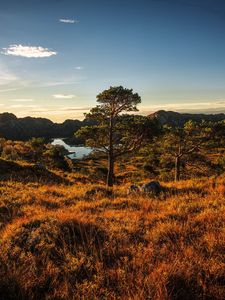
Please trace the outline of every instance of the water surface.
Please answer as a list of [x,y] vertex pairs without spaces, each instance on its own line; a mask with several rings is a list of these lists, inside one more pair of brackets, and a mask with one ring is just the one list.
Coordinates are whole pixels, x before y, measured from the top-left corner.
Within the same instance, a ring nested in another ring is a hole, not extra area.
[[71,154],[68,155],[69,158],[74,159],[81,159],[85,156],[91,153],[92,151],[93,150],[89,147],[87,147],[80,145],[81,146],[73,145],[75,146],[66,144],[64,140],[62,139],[56,138],[58,139],[54,139],[51,143],[53,145],[60,145],[64,147],[68,150]]

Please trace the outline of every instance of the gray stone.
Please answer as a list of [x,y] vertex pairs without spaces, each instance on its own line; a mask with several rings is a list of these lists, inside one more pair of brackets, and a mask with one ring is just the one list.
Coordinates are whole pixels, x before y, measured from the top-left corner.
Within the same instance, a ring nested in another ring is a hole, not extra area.
[[158,195],[163,189],[159,182],[157,181],[152,181],[148,183],[147,183],[143,185],[142,184],[141,191],[145,193],[150,193],[156,195]]

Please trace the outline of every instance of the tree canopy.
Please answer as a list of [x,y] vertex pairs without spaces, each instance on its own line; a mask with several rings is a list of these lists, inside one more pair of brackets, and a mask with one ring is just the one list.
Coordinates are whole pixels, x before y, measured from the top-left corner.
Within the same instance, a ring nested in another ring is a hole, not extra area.
[[145,117],[126,114],[127,115],[122,115],[122,113],[135,111],[138,111],[137,106],[141,101],[140,96],[131,89],[127,89],[121,86],[117,87],[111,87],[107,90],[104,91],[97,96],[97,101],[99,104],[90,111],[85,117],[88,119],[97,121],[97,125],[82,127],[76,134],[77,137],[81,137],[86,139],[86,145],[94,148],[108,156],[108,170],[107,183],[109,186],[113,186],[114,180],[114,162],[117,157],[130,152],[140,147],[144,140],[149,135],[150,137],[151,126],[156,132],[156,124],[151,120]]

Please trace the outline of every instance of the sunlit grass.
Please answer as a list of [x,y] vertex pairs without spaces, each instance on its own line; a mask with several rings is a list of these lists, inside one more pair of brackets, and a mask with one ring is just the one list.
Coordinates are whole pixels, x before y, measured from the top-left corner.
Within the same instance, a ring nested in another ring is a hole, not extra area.
[[127,195],[127,185],[116,186],[112,195],[102,186],[79,182],[70,185],[60,184],[46,184],[33,182],[25,184],[20,182],[8,181],[0,183],[0,250],[0,291],[1,299],[195,299],[225,299],[225,177],[218,178],[189,180],[176,183],[162,183],[165,188],[164,192],[156,198],[141,194]]

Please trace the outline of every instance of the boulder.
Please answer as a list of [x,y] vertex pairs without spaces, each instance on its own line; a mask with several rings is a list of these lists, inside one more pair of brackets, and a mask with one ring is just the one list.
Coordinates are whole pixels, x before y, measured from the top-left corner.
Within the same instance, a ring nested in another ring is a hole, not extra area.
[[150,193],[154,195],[158,195],[163,189],[163,188],[158,181],[152,181],[148,183],[147,183],[143,185],[142,184],[141,191],[145,193]]

